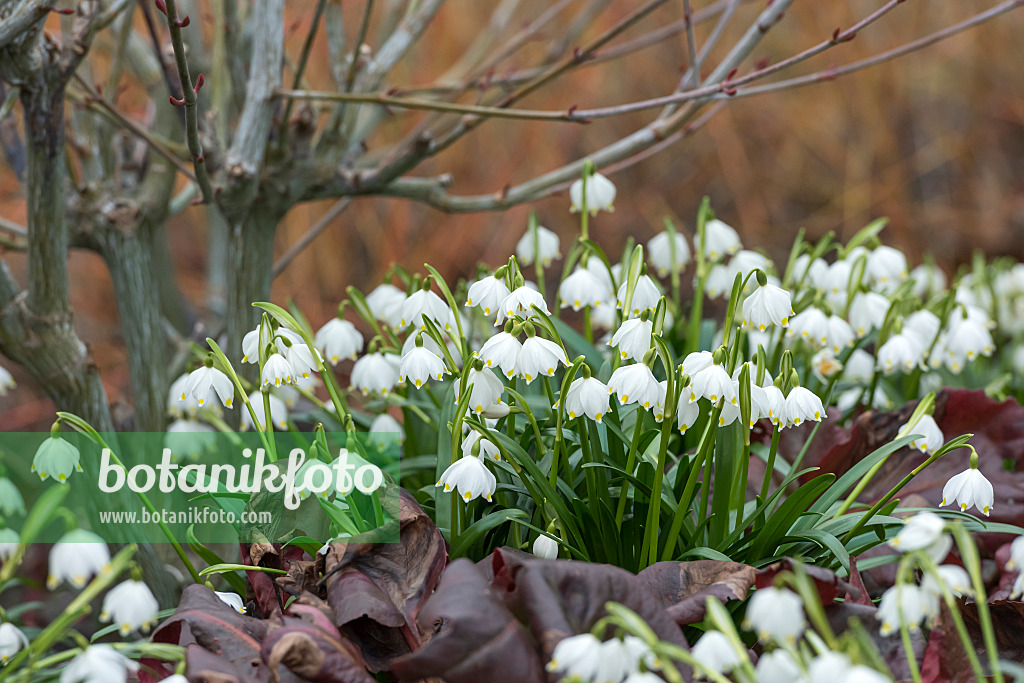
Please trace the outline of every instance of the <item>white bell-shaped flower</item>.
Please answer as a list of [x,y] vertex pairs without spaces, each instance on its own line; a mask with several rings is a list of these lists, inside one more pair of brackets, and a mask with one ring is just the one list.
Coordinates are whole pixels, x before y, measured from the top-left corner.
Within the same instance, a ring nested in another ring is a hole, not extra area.
[[941,517],[931,511],[922,511],[908,518],[897,535],[889,541],[889,545],[900,552],[911,552],[917,550],[924,550],[939,563],[944,559],[952,543],[952,539],[946,531],[946,523]]
[[33,459],[31,471],[39,475],[41,481],[51,477],[62,483],[66,482],[73,472],[82,472],[79,450],[72,444],[59,436],[52,436],[43,440],[38,448]]
[[788,424],[798,426],[805,421],[813,421],[820,422],[824,414],[824,409],[820,398],[814,393],[804,387],[798,386],[792,388],[786,398],[785,413]]
[[691,260],[691,253],[688,243],[682,234],[675,232],[670,236],[669,231],[663,231],[654,236],[647,244],[647,253],[649,261],[656,271],[659,277],[667,277],[672,271],[681,272]]
[[717,264],[709,270],[705,283],[705,293],[709,299],[716,299],[730,293],[733,284],[734,274],[725,266],[721,264]]
[[16,383],[10,372],[4,367],[0,366],[0,396],[6,396],[9,390],[16,387]]
[[368,431],[369,442],[379,448],[382,449],[394,444],[403,444],[405,436],[402,425],[393,417],[387,413],[382,413],[373,419]]
[[11,480],[4,477],[0,477],[0,515],[7,517],[24,514],[26,511],[23,498],[18,488]]
[[721,412],[719,414],[719,426],[724,427],[737,421],[740,417],[740,409],[738,405],[736,405],[728,402],[723,404]]
[[677,405],[676,415],[677,421],[677,428],[681,434],[685,434],[688,429],[693,426],[700,414],[700,404],[697,402],[690,402],[688,399],[688,391],[684,388],[680,393]]
[[365,355],[358,359],[353,367],[350,378],[351,387],[360,391],[364,396],[374,392],[388,395],[398,381],[399,369],[394,361],[399,360],[396,355],[374,352]]
[[[484,413],[491,406],[502,403],[501,396],[504,391],[505,387],[499,378],[489,369],[485,367],[479,370],[470,367],[468,377],[468,385],[472,385],[470,390],[469,409],[478,414]],[[458,402],[460,397],[460,383],[456,382],[455,387],[455,401]]]
[[[643,310],[656,308],[662,296],[661,291],[653,279],[646,275],[640,275],[637,281],[630,304],[630,310],[625,318],[639,316]],[[617,291],[617,307],[621,309],[624,305],[624,301],[629,283],[624,281]]]
[[65,581],[77,589],[83,588],[90,577],[109,570],[110,556],[107,545],[97,534],[81,529],[75,529],[66,534],[51,548],[49,556],[47,587],[52,590]]
[[849,307],[849,322],[858,339],[865,336],[881,325],[887,314],[891,304],[888,298],[876,292],[862,292],[855,295]]
[[534,314],[532,306],[536,305],[544,313],[551,314],[542,295],[534,288],[525,285],[515,289],[503,300],[496,316],[496,325],[503,323],[506,318],[510,318],[514,315],[526,318]]
[[817,288],[821,288],[829,267],[826,261],[821,258],[816,258],[812,261],[809,254],[801,254],[794,262],[793,268],[790,281],[794,286],[802,281],[804,285],[808,285]]
[[941,326],[941,320],[933,313],[926,309],[919,309],[905,318],[903,326],[903,332],[915,338],[922,349],[926,352],[938,338]]
[[124,683],[128,678],[130,673],[138,672],[139,664],[122,655],[110,645],[102,644],[88,646],[61,670],[59,683]]
[[795,660],[786,650],[778,649],[761,655],[755,668],[757,683],[797,683],[805,680],[802,672]]
[[786,397],[779,388],[772,385],[765,388],[766,399],[768,408],[768,412],[766,416],[772,423],[772,424],[780,429],[789,426],[786,414]]
[[352,323],[346,320],[335,317],[326,323],[317,331],[314,341],[317,347],[332,366],[344,359],[355,360],[364,347],[364,340],[362,335]]
[[881,622],[880,632],[884,637],[899,631],[901,623],[905,623],[909,631],[914,632],[919,630],[922,622],[935,619],[939,612],[938,598],[914,584],[898,584],[884,591],[875,617]]
[[865,268],[865,274],[874,288],[887,293],[892,293],[908,275],[906,258],[902,252],[892,247],[882,245],[877,247],[869,253]]
[[232,407],[235,386],[224,372],[212,367],[204,365],[190,373],[188,381],[183,390],[181,400],[186,401],[190,400],[200,408],[206,407],[218,398],[227,409]]
[[591,269],[578,268],[562,282],[559,288],[559,296],[562,308],[571,307],[575,312],[586,306],[594,308],[610,300],[611,294],[603,279],[596,275]]
[[779,287],[768,283],[758,288],[743,301],[742,308],[742,323],[744,328],[749,327],[762,331],[773,325],[788,327],[790,318],[794,313],[792,308],[791,293]]
[[482,497],[490,503],[496,487],[496,479],[486,466],[483,458],[471,454],[463,456],[443,472],[436,485],[443,488],[444,492],[451,492],[454,488],[466,503],[477,497]]
[[733,405],[738,405],[737,386],[724,367],[714,364],[691,376],[689,388],[689,402],[694,402],[702,397],[708,399],[715,407],[722,400]]
[[660,396],[660,385],[649,367],[644,362],[631,365],[621,366],[612,373],[608,383],[608,392],[617,394],[621,405],[632,403],[637,403],[645,409],[649,409],[658,403]]
[[944,593],[944,587],[957,597],[974,595],[971,578],[965,569],[957,565],[944,564],[936,567],[937,578],[930,573],[926,573],[921,582],[921,588],[941,600]]
[[805,629],[807,624],[802,601],[798,595],[790,590],[768,586],[755,591],[748,604],[743,627],[753,630],[762,642],[773,641],[780,644],[794,645]]
[[100,618],[101,622],[113,622],[123,637],[134,631],[148,632],[157,622],[159,606],[149,587],[141,581],[128,580],[111,589],[104,598]]
[[816,377],[822,382],[826,382],[843,370],[843,363],[837,359],[831,348],[823,347],[814,354],[811,359],[811,364],[812,370]]
[[[271,421],[274,428],[283,431],[288,429],[288,410],[285,402],[277,396],[268,392],[267,398],[270,406]],[[260,389],[250,394],[248,398],[259,424],[259,430],[264,432],[266,423],[265,416],[264,394]],[[246,431],[254,428],[253,418],[248,409],[244,409],[241,414],[241,430]]]
[[852,274],[852,260],[846,259],[837,261],[830,265],[828,272],[824,275],[822,289],[826,295],[826,300],[833,309],[843,309],[847,303],[849,285]]
[[953,477],[944,485],[940,507],[955,501],[962,512],[973,506],[987,516],[989,515],[993,505],[994,494],[992,485],[978,469],[973,467]]
[[581,212],[584,206],[591,215],[597,215],[598,211],[614,211],[614,202],[616,195],[616,187],[610,180],[601,174],[595,172],[585,180],[579,179],[571,184],[569,189],[571,206],[569,210],[573,213]]
[[549,673],[563,673],[567,680],[591,681],[595,679],[600,663],[601,641],[591,633],[585,633],[568,637],[558,642],[554,649],[550,660],[545,667]]
[[235,593],[229,592],[223,592],[215,591],[215,595],[224,603],[240,614],[246,614],[246,609],[242,597]]
[[519,377],[524,378],[528,384],[540,375],[553,376],[559,363],[568,367],[569,363],[565,352],[559,344],[537,336],[530,336],[523,344],[516,363],[516,371]]
[[853,382],[864,383],[869,383],[875,371],[876,363],[875,358],[869,353],[861,349],[855,349],[849,356],[843,369],[843,379]]
[[603,416],[609,411],[609,391],[608,386],[591,376],[583,376],[575,379],[570,385],[566,393],[565,404],[568,416],[572,419],[585,415],[596,422],[601,423]]
[[[549,266],[552,261],[560,256],[560,241],[558,235],[543,226],[536,227],[537,250],[541,264],[545,267]],[[516,246],[516,255],[520,265],[532,265],[535,260],[534,237],[528,229],[525,234],[521,237]]]
[[971,320],[964,320],[951,326],[945,337],[944,349],[950,359],[955,359],[961,363],[974,360],[980,356],[990,356],[994,350],[994,343],[990,332],[983,325]]
[[532,547],[532,551],[534,555],[541,558],[550,560],[557,559],[559,551],[558,542],[545,535],[539,535],[535,540]]
[[680,367],[682,373],[691,377],[714,364],[714,359],[713,354],[709,351],[698,351],[689,353],[683,360]]
[[845,654],[833,651],[825,651],[811,661],[808,667],[808,677],[809,683],[833,683],[844,680],[845,675],[851,667],[851,662]]
[[167,414],[174,418],[183,418],[190,415],[194,416],[197,412],[197,408],[192,401],[188,401],[183,398],[186,394],[185,389],[189,380],[189,373],[186,372],[179,376],[171,385],[168,392],[167,405]]
[[366,295],[365,300],[370,311],[377,320],[385,323],[391,327],[396,328],[401,326],[402,308],[407,296],[404,291],[387,282],[376,287],[370,294]]
[[494,460],[496,462],[501,460],[500,450],[497,445],[488,438],[483,438],[479,431],[471,430],[463,440],[462,449],[464,456],[472,455],[475,446],[479,441],[479,446],[478,451],[481,458]]
[[256,328],[246,333],[243,337],[241,345],[242,351],[242,363],[255,364],[259,362],[259,341],[262,326],[257,326]]
[[0,623],[0,666],[4,665],[22,649],[29,646],[29,641],[22,631],[10,623]]
[[294,375],[294,371],[291,365],[284,356],[278,353],[274,353],[268,357],[263,367],[261,388],[276,387],[280,387],[293,381]]
[[836,315],[832,315],[827,318],[826,325],[826,331],[824,347],[831,349],[833,353],[837,355],[850,346],[852,346],[855,336],[851,326],[843,319]]
[[[705,224],[704,247],[705,256],[711,260],[716,261],[730,255],[734,254],[741,249],[742,245],[737,231],[719,219],[713,219]],[[730,286],[732,278],[730,277]]]
[[877,368],[887,375],[898,371],[909,373],[921,365],[923,350],[919,345],[916,339],[904,333],[892,335],[877,351]]
[[430,319],[439,329],[450,332],[455,328],[455,319],[454,314],[442,298],[429,289],[421,289],[412,293],[402,304],[401,311],[400,328],[412,325],[421,331],[426,330],[424,319]]
[[1013,600],[1021,597],[1024,592],[1024,536],[1019,536],[1010,544],[1010,558],[1005,565],[1005,569],[1009,571],[1017,571],[1018,573],[1011,590],[1010,599]]
[[652,339],[653,325],[652,321],[639,318],[631,318],[623,322],[607,344],[617,349],[621,360],[629,358],[641,363],[645,355],[652,347]]
[[489,338],[474,356],[480,359],[487,368],[496,367],[500,368],[507,378],[511,378],[515,375],[519,356],[522,349],[522,345],[515,336],[507,332],[502,331]]
[[405,383],[410,381],[418,390],[430,379],[441,380],[445,374],[450,374],[443,360],[424,346],[417,346],[402,357],[399,373],[399,382]]
[[475,282],[468,287],[466,307],[479,307],[485,316],[489,316],[499,310],[501,304],[511,292],[506,285],[504,279],[490,275]]
[[908,431],[906,429],[907,425],[905,423],[901,428],[901,432],[920,434],[924,437],[919,438],[910,442],[909,446],[927,454],[933,453],[945,443],[943,434],[932,416],[927,414],[922,416],[914,427]]
[[910,277],[914,282],[912,288],[913,295],[925,300],[944,291],[947,285],[947,279],[943,271],[934,264],[923,264],[914,268],[910,273]]
[[[719,674],[727,674],[740,665],[741,661],[740,657],[727,637],[719,631],[709,630],[704,633],[692,648],[691,653],[695,660],[705,668]],[[695,673],[695,678],[703,678],[699,673]]]
[[801,339],[817,348],[826,344],[829,332],[828,325],[828,316],[818,308],[810,307],[797,314],[791,319],[787,333],[788,337]]

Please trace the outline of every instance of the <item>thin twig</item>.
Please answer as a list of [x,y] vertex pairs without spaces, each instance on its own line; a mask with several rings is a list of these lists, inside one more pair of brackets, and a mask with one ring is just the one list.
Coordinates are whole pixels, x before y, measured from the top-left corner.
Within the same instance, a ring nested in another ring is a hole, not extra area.
[[185,108],[186,132],[188,147],[192,158],[196,181],[201,189],[203,202],[210,203],[214,198],[214,191],[206,165],[202,144],[199,138],[198,123],[197,91],[189,71],[181,29],[183,25],[187,25],[186,20],[177,18],[175,0],[166,0],[166,16],[182,92],[182,100],[176,101],[177,104],[183,103]]
[[[307,36],[304,42],[294,74],[293,89],[300,89],[302,80],[311,50],[316,37],[320,22],[326,6],[326,0],[318,0]],[[279,144],[284,146],[288,124],[295,100],[289,99],[286,103],[285,109],[281,119],[278,137]]]
[[345,197],[334,203],[301,238],[287,250],[273,266],[272,271],[272,278],[277,278],[305,248],[309,246],[348,206],[351,202],[351,198]]

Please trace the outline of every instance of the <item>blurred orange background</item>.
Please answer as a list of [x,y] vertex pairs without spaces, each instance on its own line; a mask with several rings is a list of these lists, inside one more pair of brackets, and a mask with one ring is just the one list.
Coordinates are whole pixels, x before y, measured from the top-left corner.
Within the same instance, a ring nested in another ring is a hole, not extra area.
[[[950,272],[975,250],[1021,257],[1024,246],[1024,54],[1022,11],[1015,11],[922,51],[823,84],[732,101],[704,127],[670,148],[610,176],[619,189],[615,212],[592,221],[591,233],[611,253],[618,253],[628,235],[646,242],[669,214],[688,233],[700,198],[708,194],[718,216],[738,229],[748,248],[760,248],[781,261],[801,226],[814,238],[832,230],[845,239],[876,216],[891,219],[882,237],[917,263],[926,249]],[[274,281],[274,301],[295,300],[315,327],[332,315],[348,284],[371,290],[392,261],[416,272],[428,261],[450,279],[470,275],[478,262],[497,265],[506,260],[524,230],[530,208],[568,244],[578,227],[564,194],[501,213],[447,215],[405,200],[359,198]],[[583,124],[491,120],[447,151],[413,171],[415,175],[453,174],[453,194],[493,193],[569,162],[640,128],[658,114],[656,110]],[[516,106],[559,110],[608,106],[672,93],[687,55],[684,34],[677,34],[632,55],[576,70]],[[127,371],[110,281],[104,263],[94,254],[76,251],[70,255],[75,324],[103,371],[111,401],[126,400]],[[799,75],[868,57],[949,25],[995,4],[933,0],[904,3],[855,38],[784,74]],[[415,87],[432,83],[455,63],[485,25],[496,2],[449,0],[410,55],[391,73],[386,86]],[[760,58],[775,62],[828,38],[836,27],[848,27],[884,3],[855,0],[848,2],[798,2],[764,39],[740,73]],[[192,207],[167,223],[181,290],[199,312],[207,305],[205,208]],[[12,368],[20,388],[0,401],[5,430],[45,428],[53,408],[30,378]],[[584,3],[579,1],[496,70],[498,75],[534,66]],[[328,200],[295,207],[280,226],[275,241],[279,256],[333,204]],[[308,33],[315,0],[293,0],[287,4],[288,57],[294,62]],[[8,167],[0,163],[0,216],[24,224],[24,192]],[[148,106],[168,106],[162,90],[152,96],[143,85],[126,82],[116,101],[120,110],[139,119]],[[322,26],[313,47],[304,87],[334,90]],[[765,5],[743,1],[708,63],[713,66]],[[424,113],[396,111],[369,141],[371,150],[390,143],[423,119]],[[667,3],[616,41],[629,40],[681,18],[681,2]],[[630,0],[613,0],[580,42],[584,44],[636,7]],[[551,4],[523,0],[506,32],[508,36]],[[212,30],[201,1],[185,40]],[[362,15],[363,2],[343,3],[350,39]],[[16,273],[24,272],[24,254],[5,254]],[[97,82],[107,70],[100,53],[91,64]],[[371,26],[368,43],[378,45],[379,15]],[[714,21],[696,26],[698,42],[709,34]],[[377,14],[403,3],[378,2]],[[202,95],[218,87],[208,80]],[[114,40],[108,30],[97,43]]]

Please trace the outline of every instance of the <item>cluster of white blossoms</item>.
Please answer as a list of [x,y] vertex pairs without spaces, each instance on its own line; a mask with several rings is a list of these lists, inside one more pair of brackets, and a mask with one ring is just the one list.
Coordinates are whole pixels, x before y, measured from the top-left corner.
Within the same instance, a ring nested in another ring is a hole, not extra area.
[[547,672],[563,674],[562,679],[582,683],[656,683],[664,680],[653,672],[661,670],[661,664],[656,655],[644,641],[634,636],[629,636],[602,641],[592,634],[585,633],[562,639],[555,647],[550,660],[546,666]]

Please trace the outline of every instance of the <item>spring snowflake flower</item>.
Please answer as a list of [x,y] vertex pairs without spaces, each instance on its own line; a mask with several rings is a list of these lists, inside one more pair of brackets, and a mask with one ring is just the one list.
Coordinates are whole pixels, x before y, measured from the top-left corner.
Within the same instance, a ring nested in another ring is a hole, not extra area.
[[523,346],[514,335],[503,331],[489,338],[474,356],[480,359],[486,368],[499,367],[507,378],[511,379],[515,375],[519,356]]
[[944,486],[940,506],[944,506],[955,500],[962,512],[973,506],[987,516],[989,515],[993,504],[994,494],[992,485],[978,469],[973,467],[951,478]]
[[874,292],[863,292],[855,295],[849,307],[849,322],[858,338],[863,337],[881,325],[887,314],[891,303],[884,295]]
[[590,269],[578,268],[562,282],[559,288],[559,295],[562,308],[571,306],[573,310],[577,311],[586,306],[594,308],[611,299],[611,293],[603,279],[599,277]]
[[815,347],[819,347],[825,345],[829,337],[828,317],[823,311],[814,307],[809,307],[792,317],[787,333],[788,337],[801,339]]
[[535,540],[532,547],[532,551],[535,556],[548,560],[557,559],[559,551],[558,542],[545,535],[540,535]]
[[[695,660],[705,668],[719,674],[726,674],[730,672],[740,664],[741,660],[728,638],[719,631],[709,630],[704,633],[692,648],[691,653]],[[695,673],[695,679],[704,677]]]
[[385,323],[391,327],[396,328],[401,326],[402,307],[407,297],[404,291],[388,283],[384,283],[376,287],[365,299],[370,311],[376,319]]
[[242,351],[242,362],[253,364],[258,363],[259,359],[259,340],[262,326],[257,326],[256,328],[246,333],[243,337],[241,345]]
[[782,428],[788,426],[786,414],[786,397],[779,388],[773,385],[765,387],[766,401],[768,409],[766,416],[775,427]]
[[138,672],[139,664],[122,655],[110,645],[102,644],[88,646],[67,665],[61,671],[59,683],[124,683],[128,678],[130,673]]
[[307,380],[320,371],[316,368],[322,365],[323,357],[315,348],[311,348],[304,342],[291,344],[284,353],[285,357],[292,369],[293,373],[292,383],[302,380]]
[[585,184],[583,179],[578,179],[572,183],[569,190],[571,206],[569,211],[576,213],[582,210],[585,202],[587,211],[592,215],[596,215],[600,210],[609,211],[614,211],[614,202],[616,195],[616,187],[610,180],[601,174],[595,172],[587,178]]
[[795,260],[791,277],[791,282],[796,283],[803,281],[813,287],[821,288],[829,267],[826,261],[820,258],[815,258],[812,262],[809,254],[802,254]]
[[910,447],[918,450],[926,454],[933,453],[945,443],[944,435],[931,415],[925,415],[922,416],[912,430],[906,430],[908,422],[902,426],[900,431],[906,433],[923,434],[923,438],[916,439],[910,442]]
[[736,253],[742,245],[737,231],[719,219],[713,219],[705,224],[704,248],[705,254],[709,259],[714,261]]
[[885,375],[889,375],[898,370],[909,373],[921,365],[922,349],[915,338],[905,333],[900,333],[892,336],[877,350],[877,368],[882,371]]
[[792,388],[786,399],[785,412],[787,423],[796,427],[806,420],[820,422],[824,414],[824,409],[820,398],[808,389],[799,386]]
[[9,528],[0,528],[0,562],[6,561],[9,558],[14,555],[20,543],[19,533]]
[[807,626],[802,600],[797,594],[789,590],[768,586],[755,591],[749,601],[743,626],[754,631],[762,642],[772,641],[794,645]]
[[719,264],[714,266],[709,270],[705,284],[705,293],[709,299],[716,299],[729,293],[733,284],[734,274],[724,265]]
[[29,641],[22,631],[10,623],[2,623],[0,626],[0,666],[4,665],[22,649],[29,646]]
[[566,678],[570,680],[590,681],[595,678],[599,670],[600,662],[601,642],[595,635],[588,633],[568,637],[558,642],[552,653],[551,659],[544,668],[550,673],[564,673]]
[[695,402],[691,403],[688,399],[688,392],[683,389],[678,398],[676,414],[677,422],[677,428],[681,434],[685,434],[688,429],[693,426],[700,414],[700,408],[699,403]]
[[969,596],[973,595],[972,583],[969,575],[963,567],[947,564],[936,566],[937,578],[930,573],[926,573],[920,586],[923,590],[933,595],[938,599],[942,598],[944,592],[943,585],[956,597]]
[[[638,279],[630,304],[631,309],[626,317],[639,316],[643,310],[656,308],[662,294],[656,283],[647,275],[641,275]],[[629,282],[623,282],[617,293],[617,307],[622,309]]]
[[167,405],[167,414],[172,417],[177,418],[182,418],[188,415],[194,415],[197,411],[196,406],[187,401],[183,398],[190,374],[186,372],[180,376],[172,383],[168,392]]
[[399,382],[411,382],[418,390],[430,379],[441,380],[445,374],[450,374],[442,359],[428,349],[423,346],[416,346],[408,353],[402,356],[399,374]]
[[804,680],[803,674],[795,660],[787,651],[780,649],[762,654],[755,668],[755,672],[758,683],[792,683]]
[[[669,231],[664,231],[654,236],[647,244],[647,253],[651,264],[655,269],[659,277],[666,277],[672,271],[681,272],[691,260],[691,255],[688,243],[681,233],[675,232],[670,236]],[[673,246],[675,251],[674,260],[672,252]]]
[[906,624],[908,629],[912,632],[918,631],[922,622],[934,620],[938,615],[939,609],[937,597],[913,584],[898,584],[884,591],[875,617],[881,622],[880,633],[884,637],[899,631],[901,622]]
[[351,388],[360,390],[364,396],[374,392],[388,395],[398,381],[399,370],[394,362],[398,357],[393,354],[376,352],[367,354],[358,359],[352,369],[350,380]]
[[893,292],[908,275],[906,258],[902,252],[892,247],[882,245],[877,247],[868,254],[865,270],[865,274],[875,288],[887,293]]
[[466,307],[479,307],[486,317],[499,310],[500,305],[511,292],[506,285],[504,279],[493,275],[482,278],[468,287]]
[[570,385],[566,393],[565,403],[567,412],[570,418],[574,418],[585,415],[596,422],[601,423],[603,416],[609,409],[609,391],[607,385],[592,377],[583,376],[575,379]]
[[692,377],[701,371],[713,365],[714,361],[713,354],[708,351],[699,351],[689,353],[683,360],[680,366],[681,372]]
[[559,344],[537,336],[529,336],[523,344],[516,363],[516,371],[519,377],[524,378],[529,385],[539,375],[553,376],[559,363],[568,366],[569,362],[563,349]]
[[542,295],[534,288],[524,285],[511,292],[502,302],[496,317],[496,325],[502,324],[506,319],[516,315],[526,318],[534,314],[532,306],[536,305],[544,313],[551,314]]
[[851,667],[851,662],[845,654],[827,650],[811,661],[808,667],[808,676],[810,683],[830,683],[843,681],[846,674]]
[[110,556],[107,545],[97,534],[81,529],[77,529],[67,533],[51,548],[49,556],[49,572],[46,586],[52,590],[65,581],[77,589],[84,588],[89,577],[109,570]]
[[1018,573],[1011,590],[1010,599],[1013,600],[1019,598],[1024,592],[1024,536],[1019,536],[1011,543],[1010,550],[1010,558],[1005,565],[1005,569],[1009,571],[1017,571]]
[[[470,391],[469,408],[478,414],[484,413],[487,409],[496,404],[501,404],[501,396],[505,388],[503,383],[491,370],[484,368],[478,370],[474,367],[469,369],[468,379],[468,385],[472,385]],[[455,403],[459,401],[460,382],[455,382]]]
[[16,387],[16,383],[10,372],[4,367],[0,366],[0,396],[6,396],[9,390]]
[[[546,228],[538,225],[536,229],[537,233],[537,242],[540,262],[545,267],[549,266],[553,260],[559,257],[560,241],[558,235]],[[535,259],[533,235],[528,229],[525,234],[521,237],[516,246],[516,255],[521,265],[532,265]]]
[[215,399],[219,399],[224,406],[228,408],[232,407],[234,392],[234,386],[226,374],[213,367],[204,365],[189,374],[189,379],[182,391],[181,400],[186,401],[188,396],[199,407],[205,407]]
[[26,512],[22,495],[16,485],[10,480],[0,476],[0,515],[7,517],[23,514]]
[[[284,400],[271,393],[267,395],[270,407],[271,422],[276,429],[283,431],[288,430],[288,410]],[[263,431],[266,427],[265,409],[262,391],[258,390],[249,395],[248,399],[259,423],[259,430]],[[241,430],[246,431],[254,428],[253,418],[248,409],[244,409],[241,414]]]
[[479,455],[484,459],[490,459],[496,461],[501,461],[500,450],[497,445],[488,438],[483,438],[481,434],[475,430],[471,430],[463,440],[462,449],[464,456],[472,455],[475,446],[479,441]]
[[443,487],[444,492],[451,492],[454,488],[463,499],[467,503],[477,497],[482,497],[489,503],[496,488],[496,478],[485,465],[483,457],[471,455],[464,455],[446,469],[437,482],[436,487]]
[[811,359],[811,367],[816,377],[823,382],[833,377],[843,370],[844,366],[836,357],[832,349],[825,347],[815,353]]
[[793,312],[790,292],[771,284],[766,284],[759,287],[743,301],[742,308],[743,319],[742,323],[744,328],[751,326],[760,331],[765,331],[771,324],[785,327],[789,326],[789,319]]
[[230,592],[223,592],[215,591],[215,595],[224,603],[240,614],[246,614],[246,609],[243,600],[238,594]]
[[842,308],[847,304],[848,290],[853,268],[852,269],[853,260],[849,258],[837,261],[830,265],[828,271],[823,278],[821,289],[826,293],[826,299],[833,308]]
[[870,381],[875,371],[876,361],[872,355],[862,349],[854,349],[848,358],[843,369],[843,379],[853,382],[859,382],[866,383]]
[[946,531],[945,521],[935,513],[927,511],[922,511],[908,518],[900,532],[888,542],[891,547],[901,552],[911,552],[917,550],[923,550],[937,563],[944,560],[952,545],[952,538]]
[[914,282],[912,288],[913,295],[925,300],[944,291],[947,285],[947,280],[943,271],[934,264],[923,264],[914,268],[910,273],[910,277]]
[[[756,269],[767,273],[772,267],[771,261],[761,253],[744,249],[737,252],[730,261],[728,265],[730,273],[730,289],[733,280],[737,274],[746,282],[742,293],[748,294],[752,292],[752,288],[758,285],[756,279],[748,278]],[[778,286],[778,279],[771,275],[767,275],[767,281]]]
[[689,398],[690,403],[695,402],[701,397],[706,398],[715,406],[722,400],[733,405],[738,405],[737,386],[726,370],[721,366],[714,364],[691,376]]
[[961,365],[966,361],[973,361],[979,356],[990,356],[994,350],[994,344],[991,334],[983,325],[971,320],[964,320],[951,326],[945,337],[943,346],[948,356],[947,363],[953,370],[950,360],[955,360]]
[[429,319],[435,323],[439,329],[450,332],[455,328],[455,319],[454,314],[442,298],[429,289],[425,288],[412,293],[402,304],[401,311],[400,327],[414,325],[421,331],[426,330],[424,319]]
[[59,436],[52,436],[43,441],[37,449],[32,464],[31,471],[37,473],[42,481],[51,476],[56,480],[62,483],[66,482],[73,472],[82,472],[79,450],[73,445]]
[[920,309],[907,316],[903,325],[903,332],[915,338],[922,349],[926,352],[938,338],[941,326],[941,321],[935,314],[926,309]]
[[652,339],[653,325],[652,321],[639,318],[632,318],[623,322],[613,335],[608,345],[617,348],[621,361],[630,358],[641,363],[645,355],[652,347]]
[[262,380],[261,387],[265,389],[269,387],[280,387],[284,384],[289,384],[293,381],[294,375],[294,371],[291,365],[283,355],[275,353],[268,357],[262,371]]
[[636,403],[645,409],[649,409],[658,403],[660,396],[660,385],[649,367],[644,362],[631,365],[622,366],[614,371],[608,382],[608,393],[617,393],[620,404]]
[[314,343],[333,367],[343,359],[355,360],[364,347],[364,340],[362,335],[350,321],[335,317],[322,326],[315,335]]
[[111,589],[104,598],[100,619],[101,622],[114,622],[123,638],[136,629],[146,633],[158,622],[159,604],[146,584],[140,581],[128,580]]
[[[393,417],[387,413],[383,413],[374,418],[368,430],[371,443],[382,449],[395,443],[402,444],[405,436],[402,425]],[[396,437],[390,437],[391,433],[397,435]]]
[[826,325],[826,334],[823,344],[826,348],[830,348],[834,354],[840,354],[843,350],[852,345],[855,338],[854,332],[849,324],[843,319],[836,315],[832,315],[827,318]]

